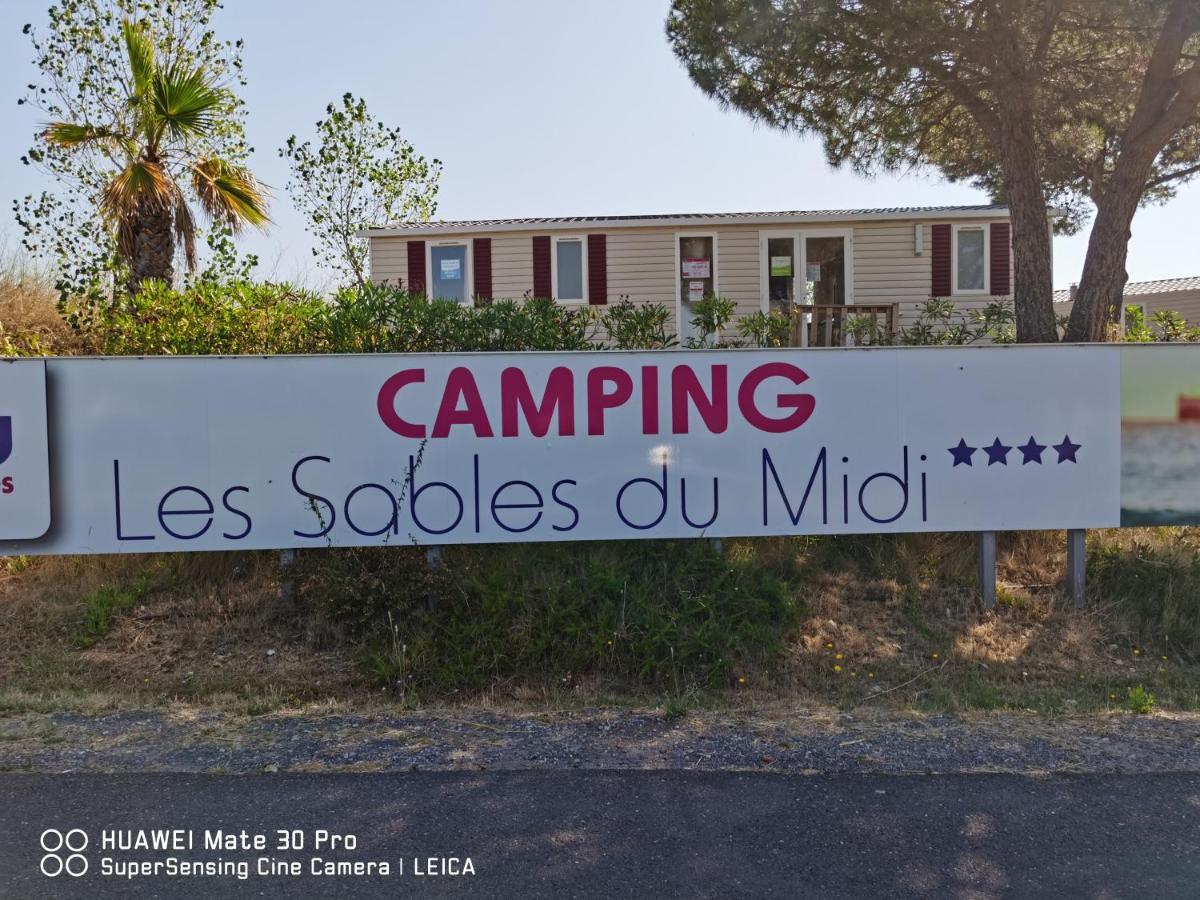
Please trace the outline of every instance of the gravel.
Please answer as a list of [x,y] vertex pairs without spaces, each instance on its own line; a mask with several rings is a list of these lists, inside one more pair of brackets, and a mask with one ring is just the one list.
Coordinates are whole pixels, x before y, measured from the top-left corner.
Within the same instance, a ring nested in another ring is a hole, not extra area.
[[179,709],[85,713],[23,714],[0,718],[0,770],[47,772],[351,772],[355,771],[608,770],[762,771],[800,774],[1039,773],[1200,773],[1200,716],[1177,714],[1052,717],[1019,714],[922,716],[889,714],[851,715],[829,710],[730,715],[706,712],[668,719],[661,711],[593,709],[524,714],[462,709],[362,715],[284,713],[255,717],[235,716],[209,710]]

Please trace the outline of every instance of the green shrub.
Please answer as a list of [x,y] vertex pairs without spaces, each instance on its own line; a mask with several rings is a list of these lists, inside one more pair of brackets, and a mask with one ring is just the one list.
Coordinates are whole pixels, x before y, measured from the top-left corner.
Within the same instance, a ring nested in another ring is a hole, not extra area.
[[736,302],[727,298],[710,295],[691,305],[693,316],[690,321],[694,334],[686,340],[685,346],[690,349],[705,349],[721,346],[740,345],[739,341],[722,339],[721,333],[731,322],[736,311]]
[[468,307],[451,301],[432,301],[388,285],[372,285],[339,291],[332,303],[326,327],[331,352],[443,352],[553,350],[590,350],[599,319],[592,307],[568,307],[548,299],[502,300]]
[[799,609],[783,582],[751,552],[723,555],[707,541],[634,541],[593,543],[510,545],[447,548],[442,567],[430,572],[421,549],[410,548],[358,550],[321,554],[306,582],[304,594],[365,635],[369,665],[381,681],[403,692],[472,690],[509,677],[556,683],[589,674],[618,682],[662,686],[678,692],[692,685],[712,686],[742,669],[767,663],[778,653],[785,632],[797,619]]
[[[69,323],[104,355],[200,355],[334,353],[529,351],[589,350],[608,345],[620,349],[654,349],[676,345],[675,336],[666,331],[670,311],[662,304],[634,304],[626,298],[608,308],[567,306],[548,299],[502,300],[463,305],[450,301],[435,301],[388,285],[373,285],[344,289],[330,300],[286,284],[256,283],[198,283],[179,291],[152,281],[136,296],[112,305],[100,302],[79,304],[68,311]],[[0,334],[0,346],[22,354],[36,352],[39,346]]]
[[1126,706],[1130,711],[1139,714],[1148,714],[1153,711],[1156,701],[1154,696],[1142,684],[1128,689]]
[[[772,348],[787,347],[790,343],[793,327],[793,316],[771,308],[769,312],[758,311],[741,317],[736,325],[742,341],[750,346],[762,348]],[[798,316],[798,311],[792,314]]]
[[95,303],[73,309],[69,314],[73,326],[92,335],[103,355],[193,355],[272,354],[324,352],[327,348],[324,338],[329,307],[319,296],[282,284],[259,283],[197,284],[183,290],[172,289],[159,282],[147,282],[139,293],[116,304]]
[[675,334],[666,330],[671,314],[669,309],[661,304],[635,304],[627,297],[621,297],[616,304],[609,305],[603,314],[602,321],[609,340],[618,349],[664,349],[676,346],[678,342]]

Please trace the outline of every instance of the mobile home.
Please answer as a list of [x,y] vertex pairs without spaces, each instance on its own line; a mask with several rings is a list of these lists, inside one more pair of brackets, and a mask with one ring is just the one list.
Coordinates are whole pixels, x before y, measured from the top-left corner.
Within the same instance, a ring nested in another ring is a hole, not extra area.
[[998,205],[842,210],[535,218],[401,223],[369,229],[371,273],[375,281],[402,285],[431,297],[471,303],[501,298],[546,297],[565,304],[606,305],[627,296],[632,302],[665,304],[672,312],[674,331],[687,338],[693,303],[714,294],[734,301],[737,316],[775,309],[790,315],[800,307],[809,324],[800,337],[818,344],[844,343],[844,319],[851,315],[876,315],[886,328],[897,329],[916,318],[928,297],[949,297],[963,313],[1011,295],[1011,238],[1008,208]]

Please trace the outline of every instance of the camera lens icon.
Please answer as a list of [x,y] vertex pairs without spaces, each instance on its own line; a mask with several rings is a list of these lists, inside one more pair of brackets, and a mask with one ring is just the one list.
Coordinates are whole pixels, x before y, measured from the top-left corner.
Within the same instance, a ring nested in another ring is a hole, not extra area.
[[47,829],[41,834],[40,843],[45,853],[40,862],[40,871],[47,877],[56,877],[64,873],[72,877],[80,877],[88,871],[88,860],[81,854],[88,844],[88,835],[81,829],[72,829],[64,833],[57,829]]

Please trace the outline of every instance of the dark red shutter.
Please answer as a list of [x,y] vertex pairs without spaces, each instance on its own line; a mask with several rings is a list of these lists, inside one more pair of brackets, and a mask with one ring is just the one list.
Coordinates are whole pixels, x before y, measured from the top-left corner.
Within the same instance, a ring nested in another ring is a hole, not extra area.
[[590,305],[604,305],[607,301],[607,275],[606,234],[589,234],[587,238],[588,264],[588,296]]
[[416,294],[422,294],[426,292],[425,241],[407,241],[408,285],[409,292]]
[[951,224],[933,224],[931,228],[931,254],[932,272],[931,297],[949,297],[952,293],[952,265],[951,261],[952,247],[952,239]]
[[473,243],[473,291],[476,298],[489,302],[493,299],[492,288],[492,269],[491,238],[474,238]]
[[533,236],[532,241],[533,273],[533,297],[538,298],[548,298],[553,297],[551,269],[551,238],[547,236]]
[[989,226],[990,260],[990,293],[994,296],[1008,296],[1011,292],[1011,276],[1010,227],[1009,223],[994,223]]

